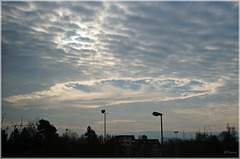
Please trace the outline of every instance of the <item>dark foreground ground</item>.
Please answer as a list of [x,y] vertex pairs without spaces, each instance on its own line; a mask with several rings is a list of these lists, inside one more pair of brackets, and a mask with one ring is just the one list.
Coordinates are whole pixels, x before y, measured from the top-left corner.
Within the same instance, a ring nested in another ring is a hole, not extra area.
[[[30,123],[25,127],[17,127],[15,126],[13,131],[9,133],[7,128],[1,130],[1,139],[2,157],[160,157],[162,154],[162,146],[159,142],[155,144],[149,143],[146,137],[144,138],[139,137],[138,142],[132,141],[128,143],[124,142],[116,136],[107,136],[105,143],[102,136],[97,136],[94,130],[89,125],[86,132],[86,133],[80,136],[68,129],[61,137],[56,133],[57,129],[46,120],[41,119],[35,123]],[[239,157],[239,150],[238,135],[234,127],[227,126],[227,130],[220,133],[218,136],[205,133],[197,132],[195,138],[185,140],[173,138],[164,140],[164,157]]]

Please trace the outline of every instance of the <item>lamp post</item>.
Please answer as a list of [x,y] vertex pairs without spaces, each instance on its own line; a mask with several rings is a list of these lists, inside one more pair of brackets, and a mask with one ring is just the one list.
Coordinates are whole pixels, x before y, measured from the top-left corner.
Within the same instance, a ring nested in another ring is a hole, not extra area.
[[178,144],[177,135],[178,131],[174,131],[174,132],[176,135],[176,157],[178,154]]
[[101,113],[104,114],[104,136],[103,140],[105,143],[106,137],[106,114],[110,114],[108,113],[106,113],[105,110],[101,110]]
[[153,114],[152,112],[153,116],[157,116],[155,117],[160,116],[161,124],[161,137],[162,151],[162,155],[161,153],[162,157],[164,156],[164,152],[163,139],[163,129],[162,118],[162,114],[158,112],[153,112]]
[[177,135],[178,131],[174,131],[174,132],[176,135],[176,141],[177,139]]

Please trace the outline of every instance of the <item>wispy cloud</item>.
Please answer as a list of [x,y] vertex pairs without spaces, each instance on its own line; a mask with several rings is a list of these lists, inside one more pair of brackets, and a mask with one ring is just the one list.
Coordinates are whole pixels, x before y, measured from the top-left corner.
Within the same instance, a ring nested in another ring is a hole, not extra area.
[[[109,121],[108,119],[107,123],[110,124],[122,123],[126,123],[137,122],[134,120],[111,120]],[[103,125],[103,121],[96,121],[98,122],[94,122],[97,124]]]

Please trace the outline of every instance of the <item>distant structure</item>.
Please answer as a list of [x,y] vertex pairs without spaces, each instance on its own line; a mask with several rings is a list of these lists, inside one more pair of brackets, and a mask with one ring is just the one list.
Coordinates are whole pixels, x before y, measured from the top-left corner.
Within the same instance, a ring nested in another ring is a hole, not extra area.
[[135,139],[134,135],[117,135],[119,136],[115,136],[121,143],[121,144],[127,148],[126,154],[124,155],[129,156],[137,156],[142,157],[151,155],[149,156],[153,156],[158,157],[161,155],[160,150],[161,152],[161,147],[160,143],[158,139],[148,139],[146,135],[144,135],[140,138],[142,139]]
[[119,135],[114,137],[117,138],[121,143],[121,144],[127,148],[126,154],[124,154],[128,156],[132,154],[131,151],[133,147],[133,146],[135,143],[135,139],[134,135]]

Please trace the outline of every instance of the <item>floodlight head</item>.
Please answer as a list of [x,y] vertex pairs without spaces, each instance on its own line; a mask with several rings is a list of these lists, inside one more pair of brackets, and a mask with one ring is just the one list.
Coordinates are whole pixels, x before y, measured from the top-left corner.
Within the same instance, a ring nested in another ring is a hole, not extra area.
[[105,110],[101,110],[101,111],[104,115],[105,111]]
[[174,131],[174,133],[178,133],[178,131]]
[[153,114],[152,112],[153,116],[162,116],[162,114],[158,112],[153,112]]

